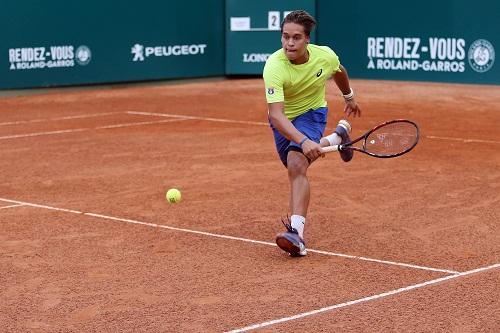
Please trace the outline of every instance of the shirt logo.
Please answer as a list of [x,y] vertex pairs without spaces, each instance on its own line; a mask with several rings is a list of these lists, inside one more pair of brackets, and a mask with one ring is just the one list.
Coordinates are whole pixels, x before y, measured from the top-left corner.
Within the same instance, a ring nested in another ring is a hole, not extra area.
[[320,69],[318,73],[315,75],[318,77],[320,77],[322,73],[322,69]]
[[274,87],[269,87],[271,88],[268,88],[267,92],[269,95],[273,95],[274,93]]

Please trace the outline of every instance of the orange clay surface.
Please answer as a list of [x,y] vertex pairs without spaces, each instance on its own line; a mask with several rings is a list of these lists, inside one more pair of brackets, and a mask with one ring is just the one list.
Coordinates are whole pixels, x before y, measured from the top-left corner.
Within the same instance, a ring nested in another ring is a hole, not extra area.
[[[381,122],[404,117],[419,123],[422,139],[411,153],[395,159],[376,159],[357,153],[351,163],[343,163],[335,152],[315,162],[309,170],[312,196],[305,235],[309,253],[305,258],[291,258],[274,245],[275,235],[283,230],[280,220],[288,214],[288,175],[277,157],[267,116],[263,85],[261,79],[193,80],[163,84],[47,90],[33,94],[0,97],[0,332],[222,332],[226,331],[295,332],[500,332],[500,107],[500,86],[484,86],[351,80],[364,114],[352,121],[355,137]],[[342,100],[332,81],[327,88],[330,110],[328,132],[342,116]],[[179,204],[168,204],[164,198],[167,188],[179,188],[183,197]]]

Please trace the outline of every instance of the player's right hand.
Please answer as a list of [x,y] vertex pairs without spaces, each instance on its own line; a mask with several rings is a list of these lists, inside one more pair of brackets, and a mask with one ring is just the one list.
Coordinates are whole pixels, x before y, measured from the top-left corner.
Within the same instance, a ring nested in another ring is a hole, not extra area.
[[302,150],[305,156],[311,160],[312,161],[313,161],[320,157],[324,157],[325,156],[320,145],[314,141],[307,139],[302,145]]

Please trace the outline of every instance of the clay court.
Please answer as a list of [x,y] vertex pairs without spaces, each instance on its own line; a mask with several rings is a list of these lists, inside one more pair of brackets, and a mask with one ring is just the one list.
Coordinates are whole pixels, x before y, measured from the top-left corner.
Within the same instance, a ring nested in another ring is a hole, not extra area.
[[[137,85],[60,89],[0,97],[0,149],[1,153],[0,214],[0,332],[500,332],[500,231],[497,224],[500,218],[500,87],[492,86],[352,80],[364,115],[353,121],[354,137],[383,121],[405,117],[419,123],[422,139],[412,152],[394,159],[378,159],[357,153],[351,163],[343,163],[335,152],[315,162],[309,171],[312,195],[305,236],[310,254],[304,258],[290,258],[274,244],[275,235],[283,230],[280,220],[288,214],[288,177],[277,156],[268,124],[262,79],[219,79]],[[342,100],[332,82],[328,86],[330,132],[342,115]],[[184,196],[179,204],[168,204],[164,198],[167,188],[179,188]]]

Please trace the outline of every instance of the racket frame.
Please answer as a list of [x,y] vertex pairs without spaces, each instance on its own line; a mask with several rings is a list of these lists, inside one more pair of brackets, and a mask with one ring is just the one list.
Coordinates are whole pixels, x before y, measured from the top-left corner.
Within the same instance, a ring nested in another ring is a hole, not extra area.
[[[419,129],[418,125],[414,122],[410,120],[404,119],[394,119],[380,124],[374,127],[361,136],[356,139],[351,141],[344,144],[325,147],[321,150],[325,153],[336,151],[340,151],[349,149],[361,152],[373,157],[382,158],[391,158],[400,156],[407,153],[413,149],[417,144],[419,140],[420,136]],[[381,155],[367,151],[366,150],[366,140],[368,136],[380,128],[396,122],[404,122],[412,124],[416,129],[416,135],[415,142],[408,148],[402,151],[395,154],[385,155]],[[362,148],[355,147],[352,145],[364,139],[363,143]]]

